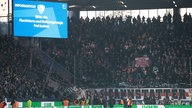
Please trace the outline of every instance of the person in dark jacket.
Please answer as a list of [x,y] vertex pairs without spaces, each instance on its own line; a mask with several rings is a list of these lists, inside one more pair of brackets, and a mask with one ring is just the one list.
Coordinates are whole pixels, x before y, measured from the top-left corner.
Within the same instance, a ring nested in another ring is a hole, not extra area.
[[124,105],[123,103],[124,107],[125,108],[129,107],[128,106],[127,102],[128,103],[126,96],[125,98],[124,96],[123,101]]
[[105,97],[103,97],[102,100],[102,104],[104,108],[107,108],[107,101]]
[[112,97],[110,98],[109,99],[109,104],[110,108],[114,108],[113,107],[115,103],[115,99]]

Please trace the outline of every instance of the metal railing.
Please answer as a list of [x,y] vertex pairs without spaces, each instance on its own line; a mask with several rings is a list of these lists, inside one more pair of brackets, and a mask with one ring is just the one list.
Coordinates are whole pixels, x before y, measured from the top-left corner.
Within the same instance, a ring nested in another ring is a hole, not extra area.
[[49,67],[51,67],[50,70],[51,73],[54,73],[58,75],[64,80],[70,84],[72,84],[73,78],[73,74],[72,74],[65,68],[60,64],[57,62],[52,58],[44,52],[38,48],[35,48],[34,54],[35,56],[36,57],[44,62],[41,63],[43,63]]

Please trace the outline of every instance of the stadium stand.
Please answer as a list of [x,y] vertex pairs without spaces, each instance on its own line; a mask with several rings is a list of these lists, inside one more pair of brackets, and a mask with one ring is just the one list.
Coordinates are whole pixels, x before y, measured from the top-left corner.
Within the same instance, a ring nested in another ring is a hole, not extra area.
[[[73,87],[69,88],[69,84],[74,83],[77,87],[90,88],[110,88],[114,87],[143,88],[191,88],[190,81],[190,65],[192,61],[192,43],[192,18],[190,14],[185,14],[183,22],[181,20],[181,16],[177,19],[169,14],[164,16],[162,22],[160,21],[160,17],[150,19],[139,16],[137,18],[129,16],[124,20],[120,17],[109,17],[103,18],[99,17],[91,19],[87,18],[83,19],[83,18],[78,19],[73,17],[69,19],[69,39],[40,39],[40,44],[37,48],[33,46],[27,46],[23,45],[13,37],[3,36],[0,37],[0,83],[0,96],[4,96],[11,99],[22,99],[26,100],[31,99],[45,99],[60,100],[66,97],[66,92],[68,97],[72,97],[74,91],[76,91]],[[145,57],[150,59],[144,62],[142,67],[137,67],[135,59],[139,57]],[[63,76],[60,71],[65,72]],[[75,77],[73,82],[71,76]],[[67,81],[65,75],[69,77]]]
[[[57,61],[65,66],[69,68],[70,72],[73,72],[74,64],[74,56],[76,59],[76,64],[77,76],[79,84],[76,85],[86,87],[115,87],[119,86],[119,83],[125,82],[127,87],[170,87],[169,84],[172,84],[172,86],[181,87],[189,87],[190,78],[189,69],[189,65],[191,61],[191,43],[190,45],[191,37],[191,15],[184,15],[184,22],[179,21],[175,22],[171,20],[174,16],[169,15],[163,17],[163,22],[160,22],[160,18],[147,19],[147,21],[141,21],[140,15],[136,18],[127,17],[127,21],[122,21],[121,17],[104,18],[96,17],[98,18],[89,19],[88,17],[85,19],[70,19],[69,24],[69,34],[70,38],[66,40],[49,39],[49,41],[42,41],[42,49],[53,57]],[[134,61],[136,57],[140,57],[142,56],[147,56],[150,60],[150,66],[141,68],[141,67],[136,68]]]
[[[190,77],[189,70],[189,64],[191,57],[191,39],[192,20],[190,15],[186,15],[183,22],[170,22],[170,19],[166,16],[164,17],[164,21],[162,22],[155,18],[152,19],[152,21],[144,22],[141,21],[139,15],[136,20],[129,17],[123,22],[121,17],[109,18],[110,17],[102,18],[96,18],[91,20],[87,17],[86,19],[70,19],[69,24],[69,39],[65,40],[59,39],[43,39],[41,49],[65,67],[69,68],[68,70],[73,73],[74,64],[73,62],[74,56],[77,58],[76,63],[78,86],[81,87],[121,87],[119,83],[125,82],[124,87],[170,87],[169,84],[173,84],[177,87],[190,87],[189,82]],[[46,66],[42,66],[42,61],[38,61],[38,59],[33,58],[35,62],[34,61],[33,69],[28,72],[30,58],[30,50],[22,47],[19,43],[15,42],[13,38],[9,37],[1,37],[1,80],[1,85],[1,94],[11,98],[21,98],[25,97],[36,98],[56,97],[54,96],[49,96],[50,93],[46,93],[43,89],[38,89],[45,85],[44,84],[46,79],[44,77],[47,72]],[[141,67],[136,68],[134,65],[134,59],[143,55],[150,58],[150,66],[141,68]]]

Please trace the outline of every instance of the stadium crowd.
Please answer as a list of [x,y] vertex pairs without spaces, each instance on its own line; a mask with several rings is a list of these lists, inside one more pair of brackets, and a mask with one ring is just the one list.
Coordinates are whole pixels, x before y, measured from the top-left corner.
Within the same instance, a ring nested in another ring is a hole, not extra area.
[[[164,16],[162,22],[160,21],[160,17],[151,19],[138,16],[137,18],[133,18],[129,15],[125,21],[121,17],[109,17],[103,18],[99,17],[91,19],[87,18],[69,18],[69,39],[41,39],[41,49],[65,67],[72,73],[75,71],[76,85],[80,87],[93,87],[97,88],[102,87],[120,87],[119,83],[125,83],[127,87],[166,87],[166,84],[177,84],[178,87],[191,87],[190,82],[190,68],[192,53],[191,48],[192,50],[192,20],[191,15],[185,14],[183,22],[180,17],[171,16],[170,14]],[[46,74],[48,73],[48,69],[43,65],[41,61],[31,56],[31,52],[30,48],[27,48],[20,45],[11,37],[1,37],[0,42],[0,85],[0,94],[10,98],[57,98],[57,95],[46,89],[45,85],[46,79]],[[142,56],[150,58],[149,66],[143,67],[135,67],[135,57],[144,57]],[[33,68],[30,70],[30,59],[33,59]]]
[[30,69],[30,64],[29,66],[30,60],[31,50],[27,49],[27,48],[20,45],[11,37],[3,36],[4,37],[0,37],[0,77],[0,99],[5,97],[13,99],[17,99],[42,98],[40,99],[55,97],[50,95],[55,93],[51,93],[51,91],[44,89],[45,78],[46,78],[43,72],[47,72],[43,69],[45,69],[45,67],[41,65],[41,62],[34,58],[35,62],[34,63],[34,68]]
[[[129,16],[124,20],[120,17],[109,17],[103,18],[99,17],[91,19],[87,18],[79,18],[81,19],[73,18],[69,19],[69,39],[64,40],[60,39],[49,39],[42,42],[42,49],[66,67],[73,73],[75,68],[77,82],[79,86],[88,87],[116,87],[123,83],[127,87],[167,87],[168,84],[174,84],[180,87],[187,87],[190,82],[190,71],[191,55],[192,53],[191,48],[192,20],[191,15],[186,13],[182,22],[180,15],[171,16],[171,14],[165,15],[162,22],[160,17],[150,19],[138,16],[137,18]],[[144,57],[142,56],[150,58],[149,66],[143,67],[135,67],[135,57]]]

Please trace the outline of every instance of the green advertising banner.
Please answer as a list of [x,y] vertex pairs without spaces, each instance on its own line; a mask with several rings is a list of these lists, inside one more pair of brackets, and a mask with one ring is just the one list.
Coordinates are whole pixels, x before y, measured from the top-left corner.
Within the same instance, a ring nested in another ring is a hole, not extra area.
[[137,105],[137,108],[165,108],[165,106],[163,105]]
[[192,108],[192,105],[165,105],[165,108]]
[[[52,102],[32,102],[32,107],[29,108],[65,108],[62,106],[62,102],[56,102],[50,101]],[[133,105],[132,108],[192,108],[192,106],[190,105]],[[98,105],[80,106],[81,105],[75,106],[71,105],[67,107],[70,108],[103,108],[103,106],[102,105]],[[19,108],[26,108],[26,102],[19,102]],[[124,108],[124,106],[122,105],[115,104],[113,108]],[[11,107],[10,102],[7,102],[7,106],[4,108],[12,108],[12,105]],[[107,107],[108,108],[110,108],[109,104]]]
[[[124,106],[122,105],[116,104],[115,103],[114,108],[124,108]],[[137,105],[133,105],[132,108],[137,108]],[[110,108],[108,104],[107,108]]]

